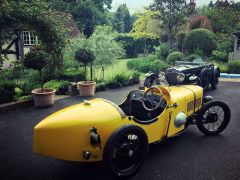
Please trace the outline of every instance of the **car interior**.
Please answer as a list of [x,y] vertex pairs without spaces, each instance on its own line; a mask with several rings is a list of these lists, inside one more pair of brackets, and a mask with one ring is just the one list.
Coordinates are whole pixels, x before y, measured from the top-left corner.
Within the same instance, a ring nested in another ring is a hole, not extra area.
[[[127,97],[127,99],[120,105],[119,106],[124,112],[127,116],[133,116],[135,120],[139,122],[139,123],[150,122],[148,123],[155,121],[159,115],[163,112],[167,105],[167,103],[165,99],[160,95],[156,93],[150,93],[146,94],[145,99],[144,96],[145,91],[141,90],[133,90],[135,91],[131,91]],[[155,109],[151,111],[150,111],[146,109],[143,105],[143,100],[145,104],[146,107],[150,109]]]

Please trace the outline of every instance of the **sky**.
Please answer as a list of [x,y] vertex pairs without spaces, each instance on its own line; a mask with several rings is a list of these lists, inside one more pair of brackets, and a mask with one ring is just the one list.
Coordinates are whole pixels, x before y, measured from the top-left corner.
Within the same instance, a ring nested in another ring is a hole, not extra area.
[[[142,7],[149,5],[149,4],[154,1],[152,0],[113,0],[112,4],[113,10],[114,12],[120,4],[126,3],[128,8],[129,8],[130,12],[130,13],[134,13],[135,12],[142,9]],[[211,0],[196,0],[197,6],[208,5]],[[240,2],[240,0],[235,0],[235,2]],[[212,0],[214,1],[215,1],[217,0]]]

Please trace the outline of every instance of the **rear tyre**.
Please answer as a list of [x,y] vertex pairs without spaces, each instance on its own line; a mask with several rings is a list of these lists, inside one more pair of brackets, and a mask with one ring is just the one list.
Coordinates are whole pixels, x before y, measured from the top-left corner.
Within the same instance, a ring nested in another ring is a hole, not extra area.
[[115,131],[110,137],[105,146],[103,154],[103,161],[106,167],[114,176],[124,178],[134,175],[141,166],[143,163],[148,153],[148,139],[146,133],[140,127],[132,125],[125,125],[127,126],[123,126]]
[[198,112],[197,117],[197,126],[201,132],[207,135],[216,135],[222,132],[227,126],[229,122],[231,117],[231,113],[229,108],[228,105],[223,102],[219,101],[210,101],[202,107],[202,109]]
[[211,83],[211,86],[212,90],[213,90],[217,89],[219,81],[219,80],[218,76],[219,78],[218,74],[220,74],[218,70],[214,73]]

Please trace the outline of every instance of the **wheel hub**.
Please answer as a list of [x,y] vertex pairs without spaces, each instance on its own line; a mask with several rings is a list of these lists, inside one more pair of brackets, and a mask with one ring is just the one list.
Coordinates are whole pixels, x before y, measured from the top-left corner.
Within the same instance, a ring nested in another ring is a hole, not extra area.
[[130,158],[131,157],[132,157],[134,152],[132,151],[134,150],[129,150],[129,154],[128,152]]
[[213,123],[217,121],[218,121],[218,114],[216,112],[212,112],[208,114],[207,117],[207,123]]

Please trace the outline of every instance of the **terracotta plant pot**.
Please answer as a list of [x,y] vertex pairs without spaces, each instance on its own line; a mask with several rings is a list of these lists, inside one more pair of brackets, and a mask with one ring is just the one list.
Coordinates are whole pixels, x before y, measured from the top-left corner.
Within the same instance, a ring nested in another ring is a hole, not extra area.
[[85,81],[80,81],[82,82],[78,82],[79,94],[80,96],[87,97],[94,96],[95,92],[95,88],[96,82],[91,81],[87,81],[85,84]]
[[37,107],[45,107],[52,106],[54,103],[54,99],[55,91],[57,90],[51,89],[44,89],[43,93],[41,89],[40,87],[40,89],[36,89],[32,91],[33,96],[36,108]]

